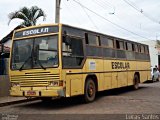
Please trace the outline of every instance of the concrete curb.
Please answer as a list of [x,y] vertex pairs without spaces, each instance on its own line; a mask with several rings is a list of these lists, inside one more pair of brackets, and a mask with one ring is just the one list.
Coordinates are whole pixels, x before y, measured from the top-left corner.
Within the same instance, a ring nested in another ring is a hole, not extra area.
[[24,99],[15,101],[11,101],[3,103],[0,103],[0,107],[2,107],[10,105],[22,103],[27,102],[36,101],[34,100],[39,100],[39,98],[32,98],[30,99]]

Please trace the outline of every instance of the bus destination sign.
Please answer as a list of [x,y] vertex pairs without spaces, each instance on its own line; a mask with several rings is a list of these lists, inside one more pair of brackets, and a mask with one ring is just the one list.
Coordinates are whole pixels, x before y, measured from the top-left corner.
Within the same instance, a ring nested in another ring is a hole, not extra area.
[[43,34],[48,33],[49,29],[48,27],[44,28],[40,28],[34,29],[23,31],[23,35],[22,33],[23,36],[29,36],[27,35],[31,36],[30,35]]
[[47,27],[43,27],[33,28],[29,29],[17,32],[16,32],[14,37],[17,38],[31,36],[43,34],[53,33],[57,33],[58,31],[58,27],[56,26],[45,26]]

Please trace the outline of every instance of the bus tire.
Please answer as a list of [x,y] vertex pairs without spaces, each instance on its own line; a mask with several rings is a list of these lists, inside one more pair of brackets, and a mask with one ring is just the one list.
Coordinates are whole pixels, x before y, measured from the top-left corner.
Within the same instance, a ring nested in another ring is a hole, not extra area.
[[85,85],[84,98],[84,99],[86,103],[93,102],[95,100],[96,94],[96,88],[95,83],[92,78],[88,78],[86,81]]
[[152,83],[154,83],[154,74],[152,78]]
[[160,81],[160,76],[158,76],[157,81]]
[[134,91],[135,90],[139,89],[139,80],[140,82],[138,75],[136,74],[134,75],[133,86]]

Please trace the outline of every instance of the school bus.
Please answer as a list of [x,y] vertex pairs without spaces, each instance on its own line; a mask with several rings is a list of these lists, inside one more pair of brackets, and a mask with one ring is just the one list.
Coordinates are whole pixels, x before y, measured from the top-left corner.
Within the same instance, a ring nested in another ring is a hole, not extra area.
[[150,59],[149,50],[147,45],[112,36],[99,33],[84,29],[62,24],[55,24],[51,25],[44,25],[28,27],[17,30],[13,34],[11,55],[10,64],[10,76],[11,86],[10,95],[13,96],[38,97],[44,99],[42,98],[63,97],[68,97],[80,95],[83,95],[85,102],[91,102],[95,100],[96,94],[98,91],[102,91],[116,88],[128,86],[132,86],[134,89],[138,89],[140,83],[144,82],[150,78]]

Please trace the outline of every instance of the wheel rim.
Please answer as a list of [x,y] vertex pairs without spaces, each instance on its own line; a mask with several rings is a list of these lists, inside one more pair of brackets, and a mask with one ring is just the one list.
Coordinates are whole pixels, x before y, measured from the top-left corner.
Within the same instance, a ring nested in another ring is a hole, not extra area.
[[137,81],[136,79],[135,88],[138,89],[139,85]]
[[135,79],[135,85],[134,85],[137,90],[139,88],[139,84],[137,76]]
[[87,93],[89,97],[90,97],[94,96],[94,92],[95,92],[93,83],[90,83],[88,86],[88,88]]

